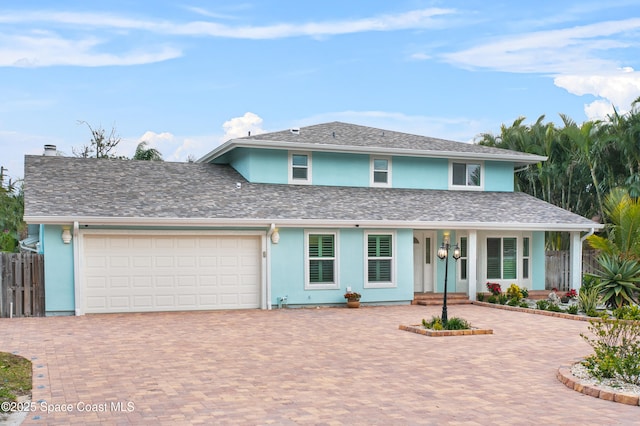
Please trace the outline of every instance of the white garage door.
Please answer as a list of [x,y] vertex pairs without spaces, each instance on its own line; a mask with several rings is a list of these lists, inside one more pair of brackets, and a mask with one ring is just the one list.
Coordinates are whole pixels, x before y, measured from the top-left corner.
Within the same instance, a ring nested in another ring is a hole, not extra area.
[[261,239],[256,236],[184,235],[130,235],[98,235],[84,234],[83,241],[84,312],[89,313],[136,312],[257,308],[260,304],[261,262]]

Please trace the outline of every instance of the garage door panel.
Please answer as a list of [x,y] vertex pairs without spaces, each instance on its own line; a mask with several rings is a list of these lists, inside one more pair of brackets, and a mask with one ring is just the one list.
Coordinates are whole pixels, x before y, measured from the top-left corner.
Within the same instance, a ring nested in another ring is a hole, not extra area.
[[160,268],[172,268],[174,265],[174,258],[169,256],[157,256],[153,259],[155,259],[155,267]]
[[131,286],[134,288],[152,288],[153,286],[153,280],[148,276],[134,276],[131,280]]
[[177,266],[181,268],[194,268],[196,265],[196,259],[192,257],[183,256],[179,256],[177,259]]
[[[153,301],[154,297],[149,295],[135,295],[131,297],[132,305],[134,309],[147,309],[153,307]],[[129,304],[120,306],[118,307],[125,308],[129,308]],[[127,300],[128,302],[128,297]]]
[[211,309],[259,308],[260,302],[261,264],[261,249],[260,238],[251,236],[189,235],[97,235],[85,234],[83,238],[83,275],[85,287],[85,309],[86,313]]

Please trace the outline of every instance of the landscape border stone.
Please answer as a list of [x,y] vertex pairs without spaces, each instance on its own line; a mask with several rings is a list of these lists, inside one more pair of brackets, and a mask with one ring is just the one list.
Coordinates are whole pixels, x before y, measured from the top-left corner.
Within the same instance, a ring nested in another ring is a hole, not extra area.
[[614,392],[607,390],[601,389],[596,385],[585,383],[571,373],[571,366],[563,366],[558,369],[556,376],[559,381],[569,388],[589,396],[598,398],[609,401],[635,406],[640,406],[640,397],[637,395],[629,394],[621,392]]
[[400,325],[398,329],[432,337],[459,336],[462,335],[478,335],[493,334],[493,329],[486,329],[474,328],[463,330],[432,330],[424,328],[422,325],[416,324],[407,326],[405,325]]

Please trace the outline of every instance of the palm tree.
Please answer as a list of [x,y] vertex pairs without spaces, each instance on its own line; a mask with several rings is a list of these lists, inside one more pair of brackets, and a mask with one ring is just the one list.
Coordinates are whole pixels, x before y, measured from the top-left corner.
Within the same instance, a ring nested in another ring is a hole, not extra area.
[[593,248],[601,251],[602,253],[627,259],[640,260],[640,199],[630,197],[627,191],[621,188],[615,188],[608,195],[605,201],[604,210],[607,220],[608,238],[595,235],[588,237],[588,242]]
[[603,195],[603,187],[598,176],[602,174],[601,165],[601,159],[604,155],[606,144],[603,143],[599,127],[600,123],[595,121],[588,121],[579,126],[570,118],[564,114],[560,114],[565,126],[560,133],[566,138],[574,154],[574,162],[584,165],[589,173],[591,180],[591,188],[595,192],[596,198],[596,204],[595,208],[600,217],[604,218]]
[[135,153],[133,157],[134,160],[153,161],[163,161],[162,154],[156,149],[151,147],[147,148],[148,144],[146,141],[143,141],[138,144]]

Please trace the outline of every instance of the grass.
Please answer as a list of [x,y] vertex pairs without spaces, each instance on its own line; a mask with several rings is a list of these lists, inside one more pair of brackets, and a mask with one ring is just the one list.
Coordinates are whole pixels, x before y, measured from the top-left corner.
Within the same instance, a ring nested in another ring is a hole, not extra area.
[[0,352],[0,403],[15,401],[17,397],[30,394],[32,386],[32,370],[31,361],[19,356],[7,353]]

